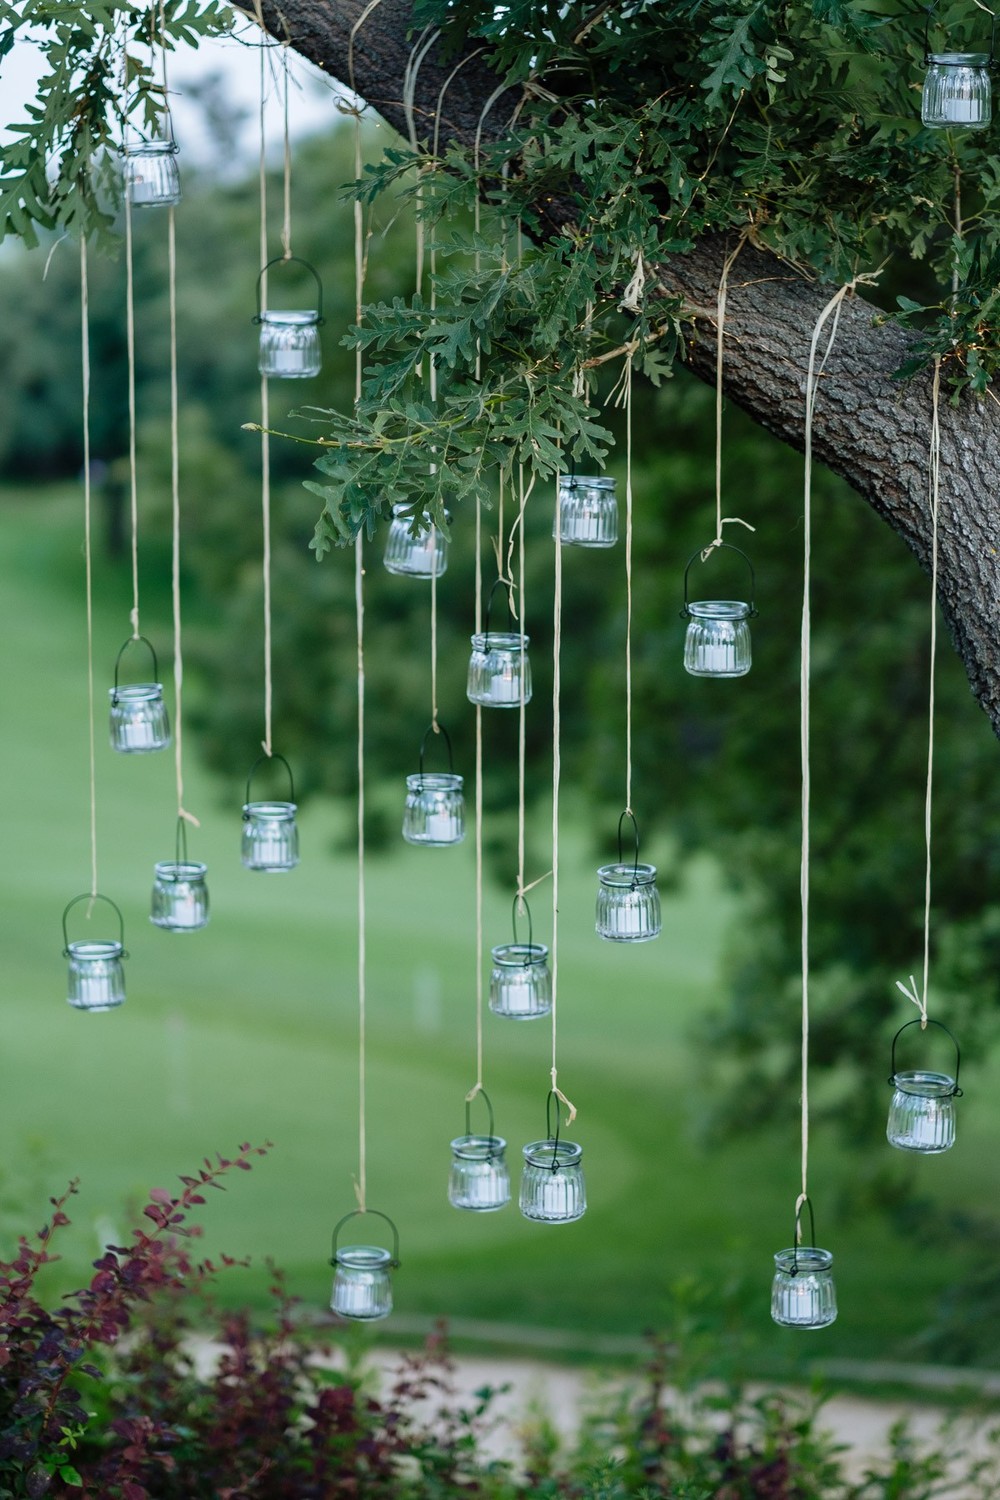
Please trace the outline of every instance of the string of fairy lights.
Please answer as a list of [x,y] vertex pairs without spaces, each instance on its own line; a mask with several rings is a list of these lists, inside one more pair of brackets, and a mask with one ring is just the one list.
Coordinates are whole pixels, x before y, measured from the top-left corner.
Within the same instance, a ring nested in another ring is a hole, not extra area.
[[[567,1225],[587,1211],[583,1145],[563,1135],[578,1111],[559,1083],[559,925],[562,645],[565,553],[577,549],[611,552],[624,539],[624,806],[617,825],[617,860],[599,868],[594,930],[601,939],[616,944],[646,943],[662,932],[656,867],[640,861],[633,747],[633,346],[628,345],[611,399],[623,408],[626,439],[625,508],[620,517],[614,477],[577,473],[569,451],[555,485],[552,537],[552,819],[549,869],[529,881],[526,863],[526,740],[532,681],[527,615],[526,514],[538,477],[514,463],[500,475],[495,535],[487,537],[482,506],[475,509],[474,607],[465,692],[475,714],[474,825],[475,858],[474,1081],[465,1096],[465,1131],[452,1140],[448,1198],[455,1210],[476,1213],[500,1211],[511,1199],[510,1169],[484,1078],[490,1032],[484,1017],[550,1023],[545,1096],[546,1134],[524,1146],[518,1208],[528,1221]],[[123,124],[122,162],[132,601],[128,635],[114,663],[109,722],[110,745],[122,755],[175,749],[175,856],[155,864],[150,920],[175,934],[203,929],[210,918],[205,864],[188,857],[188,832],[200,825],[184,803],[181,443],[178,379],[176,206],[181,196],[177,144],[172,126],[163,10],[160,3],[149,10],[149,48],[161,60],[159,125],[144,132]],[[251,872],[288,873],[300,863],[293,768],[273,747],[276,717],[271,578],[270,381],[312,378],[322,367],[323,286],[314,267],[293,253],[293,164],[289,122],[289,38],[271,40],[260,13],[259,274],[256,287],[260,385],[262,738],[247,777],[242,816],[242,862]],[[817,1245],[809,1175],[809,995],[812,433],[821,380],[833,356],[844,301],[866,278],[859,276],[832,295],[813,328],[805,381],[800,716],[801,782],[801,1179],[794,1203],[792,1244],[775,1255],[771,1311],[776,1324],[802,1328],[824,1327],[837,1317],[832,1252]],[[173,652],[173,731],[154,647],[140,625],[142,499],[137,435],[134,211],[164,208],[169,323]],[[936,1155],[954,1144],[960,1053],[950,1030],[929,1015],[937,576],[940,491],[940,367],[934,367],[927,477],[932,546],[927,775],[924,824],[926,855],[922,977],[897,986],[919,1012],[892,1039],[888,1142],[904,1152]],[[354,1203],[333,1228],[333,1311],[348,1319],[374,1320],[390,1313],[401,1244],[394,1220],[368,1202],[365,773],[365,543],[359,533],[354,548],[357,650],[358,1114]],[[739,680],[752,669],[750,623],[757,612],[753,562],[724,538],[724,527],[752,523],[723,513],[723,393],[727,297],[746,236],[738,237],[723,261],[717,297],[715,533],[688,561],[683,573],[684,669],[698,679]],[[80,261],[90,832],[90,881],[62,914],[69,1003],[82,1012],[106,1013],[125,1002],[125,939],[121,912],[98,885],[90,428],[91,393],[88,248],[82,240]],[[416,848],[449,848],[466,838],[465,780],[455,769],[451,739],[439,716],[438,584],[449,563],[449,526],[428,522],[414,506],[396,505],[388,526],[383,565],[393,576],[429,585],[430,721],[420,742],[418,771],[407,775],[401,836]],[[483,719],[498,710],[517,715],[517,858],[509,940],[486,947],[484,918],[484,776],[489,768]],[[928,33],[921,119],[929,128],[981,128],[991,117],[989,54],[931,53]],[[955,1047],[954,1073],[896,1068],[897,1043],[910,1027],[944,1030]],[[283,124],[280,252],[273,255],[269,234],[267,105],[275,90]],[[417,199],[415,289],[422,296],[430,222],[429,307],[433,327],[437,289],[433,188]],[[705,598],[698,589],[724,552],[736,553],[750,578],[746,599]],[[369,231],[360,197],[354,204],[355,318],[362,325]],[[419,146],[412,108],[421,66],[437,37],[426,30],[413,43],[405,84],[414,151]],[[551,893],[550,941],[536,941],[528,895],[547,882]],[[69,939],[68,922],[110,908],[118,919],[92,936]],[[311,305],[273,305],[272,293],[306,275]],[[641,313],[646,271],[640,254],[621,309]],[[438,400],[436,361],[427,355],[417,373],[431,408]],[[374,1215],[390,1247],[358,1241],[355,1220]],[[359,32],[380,0],[370,0],[351,29],[348,70],[354,101],[354,51]],[[136,648],[152,665],[148,681],[124,680]],[[361,103],[353,102],[355,171],[362,176]],[[253,795],[256,778],[275,779],[287,797]],[[574,374],[574,395],[588,400],[588,378],[583,362]],[[521,229],[515,222],[502,230],[520,254]],[[361,347],[356,352],[356,404],[362,399]],[[473,1130],[472,1110],[485,1111],[486,1130]]]

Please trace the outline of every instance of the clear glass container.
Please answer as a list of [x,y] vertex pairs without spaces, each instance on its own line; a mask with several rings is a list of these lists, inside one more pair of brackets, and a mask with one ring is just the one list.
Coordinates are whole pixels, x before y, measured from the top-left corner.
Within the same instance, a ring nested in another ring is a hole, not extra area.
[[335,1272],[331,1300],[331,1310],[343,1318],[362,1321],[374,1321],[388,1316],[393,1306],[390,1271],[393,1261],[391,1253],[384,1248],[367,1245],[351,1245],[338,1249],[334,1258]]
[[259,313],[260,331],[258,368],[262,375],[278,378],[301,379],[317,375],[321,368],[321,351],[319,333],[320,313],[314,309],[300,310],[266,310]]
[[604,866],[598,869],[599,887],[596,906],[596,932],[605,940],[619,942],[644,942],[656,938],[661,932],[661,910],[656,881],[656,867],[651,864],[624,862]]
[[140,753],[156,751],[168,747],[171,742],[169,720],[161,683],[138,683],[118,686],[109,690],[110,704],[110,717],[109,726],[111,748],[122,753]]
[[471,636],[472,650],[468,669],[467,696],[472,703],[497,708],[518,708],[522,700],[522,674],[523,678],[523,702],[530,702],[532,692],[530,662],[527,650],[530,637],[517,633],[492,631]]
[[553,528],[553,534],[562,544],[593,548],[609,548],[615,545],[618,535],[618,510],[614,479],[597,476],[561,476],[559,483],[559,499],[558,522]]
[[779,1251],[774,1257],[776,1268],[772,1285],[771,1315],[774,1322],[783,1326],[812,1329],[830,1326],[837,1317],[836,1294],[832,1271],[832,1254],[825,1249],[801,1247]]
[[290,870],[299,863],[298,834],[295,817],[297,807],[294,802],[276,801],[247,802],[243,807],[242,862],[247,869],[266,872],[282,872]]
[[177,159],[178,147],[173,138],[158,138],[148,141],[134,141],[127,146],[124,158],[124,178],[126,195],[133,206],[169,206],[181,201],[180,179]]
[[457,1209],[481,1212],[497,1211],[510,1201],[510,1177],[505,1157],[506,1141],[498,1136],[467,1134],[454,1139],[451,1144],[453,1158],[449,1177],[448,1196],[450,1204]]
[[991,82],[989,72],[990,54],[976,53],[941,53],[928,55],[921,102],[921,121],[927,127],[937,129],[957,128],[970,129],[984,129],[991,124]]
[[893,1092],[887,1124],[887,1138],[890,1144],[902,1150],[926,1154],[939,1154],[951,1148],[955,1141],[955,1110],[956,1080],[947,1074],[923,1071],[896,1072],[892,1079]]
[[65,952],[68,959],[68,1003],[77,1009],[98,1013],[113,1009],[124,1003],[126,996],[123,964],[124,950],[122,942],[117,940],[82,940],[68,943]]
[[551,974],[548,962],[548,947],[542,944],[514,942],[493,947],[489,995],[489,1010],[502,1017],[521,1020],[543,1017],[551,1012]]
[[749,672],[751,665],[751,645],[749,623],[751,606],[744,602],[731,600],[688,601],[686,608],[689,618],[685,640],[684,665],[689,674],[697,676],[730,678],[739,677]]
[[208,869],[204,863],[184,860],[156,862],[152,895],[150,919],[153,924],[166,930],[180,932],[197,930],[207,925],[209,918],[208,892],[205,877]]
[[402,831],[404,839],[409,843],[434,847],[444,847],[462,842],[465,833],[464,818],[463,777],[454,773],[419,773],[407,776],[407,790]]
[[384,566],[391,574],[429,579],[442,576],[447,569],[448,551],[447,539],[437,526],[432,525],[415,535],[411,533],[410,518],[404,514],[410,509],[404,505],[395,505],[393,509],[384,558]]
[[520,1186],[519,1207],[523,1216],[536,1222],[555,1223],[572,1222],[582,1217],[586,1209],[585,1186],[582,1165],[582,1148],[572,1141],[548,1139],[531,1143],[523,1148],[524,1164]]

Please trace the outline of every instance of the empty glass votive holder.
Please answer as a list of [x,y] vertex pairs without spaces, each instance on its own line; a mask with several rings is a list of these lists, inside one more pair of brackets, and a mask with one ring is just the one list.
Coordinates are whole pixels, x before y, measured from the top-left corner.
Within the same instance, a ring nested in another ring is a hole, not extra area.
[[334,1260],[335,1271],[330,1308],[341,1317],[355,1320],[372,1321],[386,1317],[392,1310],[392,1292],[390,1271],[393,1261],[391,1253],[384,1248],[366,1245],[350,1245],[337,1250]]
[[514,943],[493,946],[488,1008],[495,1014],[510,1019],[531,1019],[545,1016],[551,1012],[551,974],[548,962],[548,947],[542,944]]
[[610,548],[616,544],[618,533],[618,510],[614,479],[598,476],[561,476],[559,483],[558,521],[553,528],[553,536],[563,544],[594,548]]
[[955,1107],[956,1081],[949,1075],[937,1072],[908,1071],[894,1073],[892,1080],[893,1092],[887,1124],[887,1139],[892,1146],[902,1150],[926,1154],[938,1154],[951,1148],[955,1143],[956,1115]]
[[464,816],[463,777],[454,773],[430,773],[420,772],[408,776],[402,833],[408,843],[436,847],[442,847],[462,842],[465,833]]
[[132,206],[169,206],[181,201],[180,179],[177,159],[178,147],[173,138],[159,138],[149,141],[137,141],[129,145],[124,155],[124,173],[125,191]]
[[197,930],[207,925],[209,918],[209,906],[206,880],[207,866],[202,862],[179,860],[156,862],[152,895],[150,919],[153,924],[166,930],[180,932]]
[[447,569],[448,551],[447,539],[437,526],[432,525],[415,535],[411,533],[410,519],[403,514],[409,509],[404,505],[395,505],[393,509],[384,558],[384,567],[392,574],[428,579],[442,576]]
[[518,633],[493,631],[473,635],[467,682],[467,697],[472,703],[499,708],[518,708],[522,700],[526,703],[530,701],[532,692],[530,662],[527,650],[530,637]]
[[297,806],[294,802],[273,801],[248,802],[243,806],[242,863],[248,869],[266,872],[283,872],[293,869],[299,862],[298,832],[295,817]]
[[122,753],[139,753],[155,751],[168,747],[171,741],[168,713],[164,699],[162,685],[158,683],[137,683],[118,686],[109,690],[110,704],[110,742],[113,749]]
[[618,942],[643,942],[656,938],[661,932],[661,910],[656,881],[656,866],[642,863],[616,863],[598,869],[599,887],[596,906],[596,931],[602,939]]
[[572,1141],[548,1139],[531,1143],[523,1148],[524,1164],[520,1186],[519,1207],[523,1216],[536,1222],[555,1223],[572,1222],[582,1217],[586,1209],[585,1186],[582,1165],[582,1148]]
[[832,1254],[824,1249],[801,1247],[783,1250],[775,1254],[775,1272],[772,1285],[771,1315],[774,1322],[783,1326],[803,1328],[821,1328],[831,1325],[837,1317],[836,1294],[832,1271]]
[[752,607],[743,601],[725,600],[688,601],[686,608],[689,616],[684,649],[684,667],[690,675],[729,678],[745,675],[751,668],[751,644],[749,622]]
[[293,379],[307,378],[317,375],[321,368],[321,351],[319,334],[320,314],[317,309],[289,310],[271,310],[259,313],[260,328],[258,369],[261,374],[270,377]]
[[96,1013],[108,1011],[124,1003],[126,996],[123,964],[124,950],[122,942],[117,940],[82,940],[68,943],[65,951],[68,962],[68,1003],[75,1008]]
[[991,82],[989,73],[990,55],[981,53],[943,53],[928,55],[921,101],[921,120],[925,126],[937,129],[953,128],[984,129],[991,123]]
[[493,1135],[463,1135],[450,1142],[453,1156],[448,1185],[448,1198],[453,1207],[464,1210],[486,1212],[498,1210],[510,1201],[510,1178],[505,1156],[506,1140]]

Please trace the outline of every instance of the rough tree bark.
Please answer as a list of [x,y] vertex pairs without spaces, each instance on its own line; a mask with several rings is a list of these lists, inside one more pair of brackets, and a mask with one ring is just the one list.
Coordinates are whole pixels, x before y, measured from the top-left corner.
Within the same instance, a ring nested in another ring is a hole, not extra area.
[[[927,479],[932,386],[927,376],[902,385],[892,377],[906,357],[908,336],[896,326],[879,322],[873,308],[856,295],[845,301],[833,356],[827,362],[816,410],[813,443],[815,457],[843,477],[907,544],[925,570],[930,568],[931,537]],[[517,87],[498,97],[484,117],[482,110],[499,84],[482,51],[443,61],[432,44],[412,81],[412,108],[404,109],[404,75],[412,65],[411,0],[282,0],[278,3],[237,7],[262,19],[268,31],[343,83],[354,82],[358,94],[403,135],[427,142],[438,114],[441,141],[472,145],[478,128],[487,139],[504,129],[521,95]],[[973,691],[1000,738],[1000,580],[997,563],[1000,400],[965,398],[956,409],[942,401],[939,530],[939,600]],[[802,449],[805,380],[812,327],[834,288],[817,284],[768,253],[746,245],[731,272],[726,316],[725,393],[764,428],[795,448]],[[694,373],[714,382],[716,335],[713,312],[726,245],[714,236],[656,271],[663,292],[680,293],[693,312],[688,361]]]

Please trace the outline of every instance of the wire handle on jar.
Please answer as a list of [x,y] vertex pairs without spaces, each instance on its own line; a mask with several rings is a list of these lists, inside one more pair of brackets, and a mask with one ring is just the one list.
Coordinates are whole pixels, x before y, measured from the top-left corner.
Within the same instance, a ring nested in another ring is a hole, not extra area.
[[392,1257],[390,1263],[393,1268],[400,1266],[399,1253],[399,1236],[397,1227],[392,1219],[380,1211],[365,1208],[353,1210],[342,1217],[335,1226],[332,1236],[332,1251],[330,1265],[338,1265],[337,1252],[339,1234],[344,1225],[355,1217],[366,1215],[379,1217],[387,1223],[392,1231],[393,1243]]
[[323,324],[323,293],[322,284],[318,273],[311,263],[298,256],[290,255],[282,255],[273,258],[266,263],[260,272],[257,281],[257,313],[253,319],[254,323],[260,323],[263,317],[262,296],[262,287],[263,279],[270,268],[278,264],[287,264],[293,261],[306,267],[315,280],[317,288],[317,324]]
[[[508,582],[499,576],[494,582],[488,596],[485,616],[484,649],[489,650],[490,620],[493,597],[498,587],[509,589]],[[508,610],[514,623],[518,624],[517,618],[511,606],[508,593]]]
[[129,113],[132,108],[144,95],[149,96],[150,90],[137,89],[127,97],[121,112],[123,123],[123,136],[122,143],[118,150],[119,156],[128,156],[135,145],[130,146],[127,133],[132,130],[136,142],[143,144],[165,143],[177,150],[171,110],[165,94],[163,100],[162,109],[158,117],[162,132],[160,136],[149,135],[129,118]]
[[122,950],[122,957],[128,957],[124,945],[124,926],[122,914],[116,903],[109,898],[97,892],[86,892],[72,899],[65,908],[62,915],[62,927],[64,939],[64,945],[63,956],[69,957],[69,943],[67,927],[67,918],[71,909],[81,901],[103,901],[112,907],[118,918],[119,928],[119,944]]
[[159,682],[158,662],[156,652],[150,640],[142,635],[130,636],[120,648],[115,661],[112,703],[117,707],[118,699],[120,664],[125,651],[134,643],[141,642],[147,646],[152,657],[153,671],[153,682]]
[[[945,1032],[954,1045],[956,1053],[956,1059],[954,1079],[954,1085],[950,1097],[960,1097],[963,1092],[958,1086],[961,1058],[960,1048],[957,1040],[951,1031],[942,1023],[927,1017],[926,1024],[933,1025]],[[891,1075],[888,1080],[890,1085],[894,1085],[896,1070],[895,1058],[896,1044],[901,1033],[913,1025],[922,1024],[923,1018],[917,1018],[905,1023],[896,1033],[892,1040],[891,1049]]]
[[176,864],[188,863],[188,856],[186,822],[184,817],[178,815],[175,837],[175,860]]
[[633,881],[632,889],[634,890],[638,882],[639,851],[640,845],[637,821],[633,812],[629,807],[621,813],[618,824],[618,865],[624,865],[622,838],[622,826],[626,817],[630,818],[633,826],[634,846]]
[[448,753],[449,774],[454,774],[454,768],[452,744],[449,734],[441,722],[436,721],[427,726],[421,741],[419,756],[419,774],[422,779],[424,775],[424,759],[429,735],[439,733],[443,736]]
[[[289,803],[295,803],[295,793],[293,775],[289,764],[285,757],[277,753],[261,754],[254,762],[248,774],[246,786],[245,804],[249,805],[251,801],[251,782],[259,766],[264,762],[270,762],[279,761],[283,764],[288,775],[289,785]],[[243,817],[249,816],[245,812]]]
[[518,939],[517,924],[518,909],[521,908],[528,921],[528,941],[526,947],[525,963],[526,967],[533,962],[533,927],[529,903],[521,892],[514,896],[512,904],[512,933],[514,946],[521,946]]
[[[559,1101],[555,1090],[550,1089],[547,1095],[546,1106],[546,1139],[552,1144],[552,1156],[551,1171],[557,1171],[559,1164],[558,1155],[559,1151],[560,1131]],[[554,1099],[556,1103],[556,1112],[555,1133],[553,1137],[551,1118],[551,1106]]]
[[[924,46],[924,62],[925,66],[929,64],[932,56],[930,49],[930,29],[931,21],[937,8],[936,0],[925,7],[926,14]],[[997,17],[996,12],[988,12],[991,16],[991,28],[989,58],[987,66],[996,66],[995,47]]]
[[793,1260],[791,1274],[796,1275],[798,1271],[797,1254],[801,1245],[802,1237],[801,1216],[803,1208],[808,1208],[809,1214],[810,1237],[809,1248],[816,1248],[814,1211],[811,1200],[807,1195],[803,1195],[798,1201],[795,1208],[793,1239]]
[[[751,618],[756,617],[758,612],[755,603],[755,571],[748,555],[740,549],[729,543],[719,542],[712,550],[731,550],[737,553],[746,563],[750,571],[751,583],[749,614]],[[689,575],[690,569],[694,562],[702,556],[702,549],[697,549],[692,555],[685,568],[684,575],[684,605],[680,612],[681,618],[690,618],[689,599]]]
[[[495,1137],[495,1118],[491,1101],[485,1089],[481,1087],[475,1090],[475,1095],[481,1096],[486,1106],[488,1114],[488,1138],[490,1142],[489,1157],[492,1158],[492,1144]],[[465,1103],[466,1136],[472,1136],[471,1113],[472,1097],[466,1096]]]

